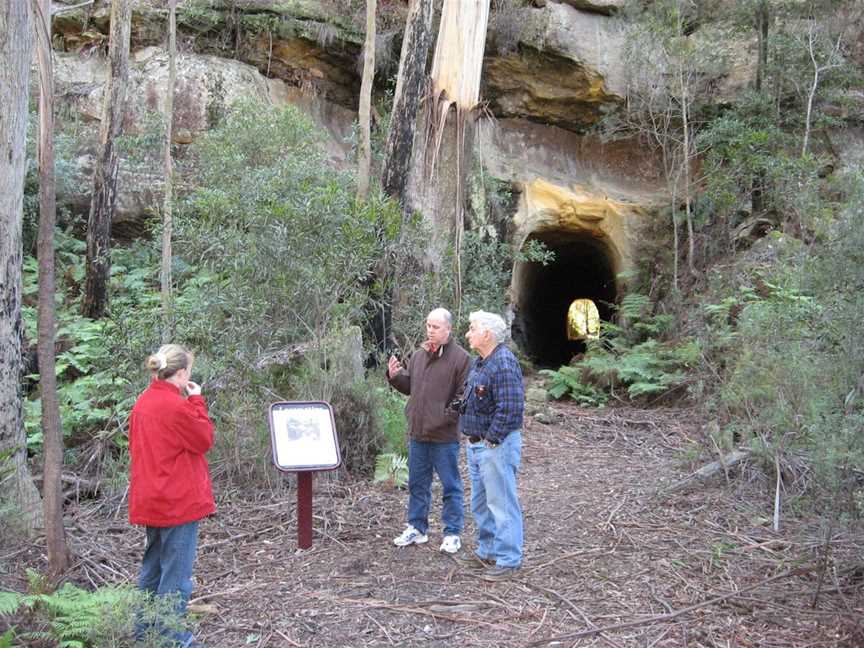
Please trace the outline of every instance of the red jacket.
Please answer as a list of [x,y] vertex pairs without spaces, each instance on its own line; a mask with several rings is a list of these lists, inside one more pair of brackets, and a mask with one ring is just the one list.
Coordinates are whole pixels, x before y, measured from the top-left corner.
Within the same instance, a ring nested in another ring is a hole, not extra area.
[[208,416],[206,404],[202,396],[183,397],[176,386],[167,381],[153,380],[148,388],[140,395],[133,408],[130,419],[129,444],[131,460],[129,498],[129,520],[133,524],[157,527],[171,527],[198,520],[215,512],[215,507],[208,465],[204,455],[212,447],[214,440],[214,427]]

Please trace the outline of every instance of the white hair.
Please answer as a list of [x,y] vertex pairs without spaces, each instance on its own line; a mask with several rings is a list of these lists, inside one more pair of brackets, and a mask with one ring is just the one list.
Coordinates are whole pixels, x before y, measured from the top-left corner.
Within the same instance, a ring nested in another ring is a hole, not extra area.
[[427,319],[435,319],[443,321],[448,327],[452,328],[452,314],[447,309],[439,307],[434,309],[428,314]]
[[482,329],[488,330],[492,335],[496,343],[502,343],[506,341],[508,331],[507,326],[503,318],[496,314],[483,311],[476,311],[469,314],[469,322]]

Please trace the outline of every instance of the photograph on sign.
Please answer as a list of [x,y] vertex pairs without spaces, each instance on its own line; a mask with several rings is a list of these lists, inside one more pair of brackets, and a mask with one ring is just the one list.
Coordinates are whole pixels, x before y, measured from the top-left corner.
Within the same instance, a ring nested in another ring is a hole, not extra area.
[[332,411],[326,402],[280,402],[270,406],[270,423],[274,462],[280,470],[289,471],[312,470],[329,470],[339,466],[341,459]]

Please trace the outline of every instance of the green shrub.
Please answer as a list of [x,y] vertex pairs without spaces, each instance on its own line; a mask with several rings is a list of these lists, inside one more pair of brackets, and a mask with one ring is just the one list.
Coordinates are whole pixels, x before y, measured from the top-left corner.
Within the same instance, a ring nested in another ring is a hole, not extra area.
[[859,177],[840,187],[844,202],[831,208],[836,214],[824,229],[824,239],[806,246],[783,235],[770,241],[777,254],[774,263],[751,270],[748,279],[759,290],[745,289],[742,298],[728,298],[710,309],[721,321],[727,304],[732,302],[738,311],[734,323],[707,329],[708,343],[727,350],[726,362],[714,369],[722,376],[717,407],[722,418],[744,443],[749,443],[773,479],[776,459],[787,473],[797,475],[788,496],[835,515],[864,515],[859,503],[862,490],[855,475],[864,469],[864,442],[860,434],[863,412],[861,377],[864,358],[859,329],[864,312],[864,257],[864,229],[861,204],[864,181]]
[[[259,360],[269,353],[299,346],[315,351],[334,332],[365,319],[364,306],[383,289],[372,280],[376,264],[395,255],[395,241],[405,234],[398,206],[377,195],[364,202],[355,201],[352,175],[334,171],[309,120],[293,108],[281,110],[246,102],[228,114],[215,129],[194,144],[182,171],[187,192],[176,204],[173,270],[175,340],[196,352],[195,379],[203,383],[218,429],[215,461],[226,460],[227,474],[246,477],[268,466],[266,404],[278,399],[334,396],[334,406],[345,419],[344,429],[375,428],[371,413],[361,422],[355,417],[375,409],[363,388],[311,393],[285,381],[279,370],[259,370]],[[122,446],[129,409],[150,378],[141,363],[162,341],[159,283],[160,241],[158,226],[152,239],[112,250],[111,298],[107,317],[95,323],[79,316],[84,244],[60,230],[57,239],[59,353],[57,367],[62,423],[69,448],[96,438]],[[37,452],[42,442],[38,400],[34,392],[27,401],[27,425],[30,447]],[[355,458],[370,473],[381,444],[377,432],[368,434],[368,447]],[[25,298],[32,304],[37,290],[36,261],[29,258],[25,267]],[[35,339],[36,308],[26,308],[27,339]],[[363,445],[353,441],[352,453]],[[362,400],[370,402],[353,412]]]
[[383,449],[385,453],[392,453],[403,456],[407,456],[407,424],[404,412],[407,398],[388,385],[375,387],[374,392],[377,398],[376,410],[378,419],[384,438],[384,445]]
[[[139,372],[140,358],[130,358],[126,344],[130,338],[117,336],[117,327],[111,317],[96,322],[80,316],[77,288],[83,279],[84,243],[59,230],[56,236],[57,276],[64,278],[58,282],[57,335],[59,351],[55,357],[62,430],[70,445],[79,444],[96,436],[110,437],[116,442],[125,444],[125,438],[114,435],[125,419],[134,397],[132,376]],[[25,401],[25,423],[29,447],[33,452],[42,447],[41,402],[35,395]],[[37,261],[29,256],[23,266],[24,295],[33,300],[38,290]],[[36,340],[37,315],[35,306],[22,308],[26,339]],[[122,276],[125,270],[124,265],[116,265],[112,270],[112,287],[118,294],[139,289],[137,285],[123,285]],[[28,379],[38,380],[38,373]]]

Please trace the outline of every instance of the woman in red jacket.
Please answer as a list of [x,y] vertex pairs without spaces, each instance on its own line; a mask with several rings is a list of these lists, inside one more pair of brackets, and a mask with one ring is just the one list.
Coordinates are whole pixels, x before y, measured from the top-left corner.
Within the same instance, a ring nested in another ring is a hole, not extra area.
[[[199,385],[190,380],[194,356],[178,345],[168,344],[147,359],[147,367],[153,372],[153,380],[136,402],[131,412],[129,438],[130,459],[129,517],[130,523],[146,527],[147,542],[139,582],[140,589],[160,597],[175,597],[178,616],[184,616],[192,588],[191,578],[197,549],[198,521],[214,512],[215,506],[208,466],[205,455],[214,443],[214,429]],[[182,648],[197,646],[189,631],[179,631],[173,636]],[[139,623],[136,634],[142,635],[148,630],[146,625]]]

